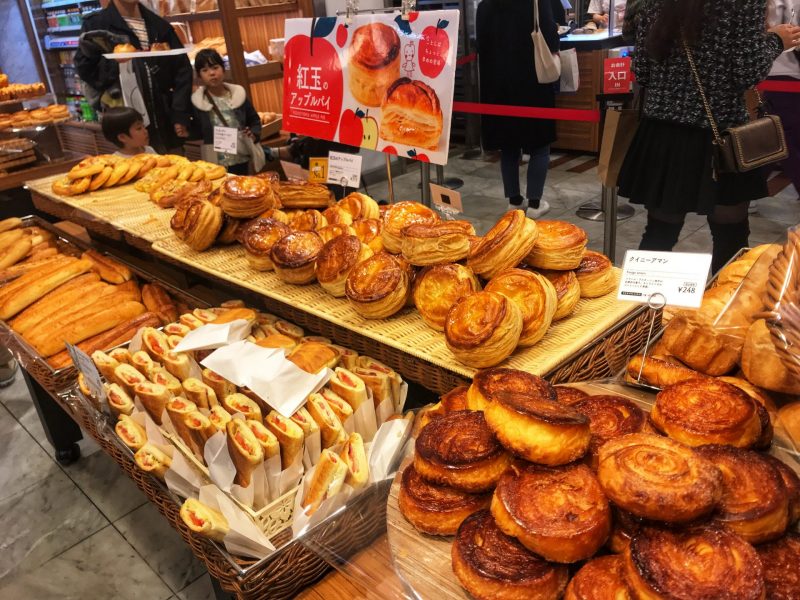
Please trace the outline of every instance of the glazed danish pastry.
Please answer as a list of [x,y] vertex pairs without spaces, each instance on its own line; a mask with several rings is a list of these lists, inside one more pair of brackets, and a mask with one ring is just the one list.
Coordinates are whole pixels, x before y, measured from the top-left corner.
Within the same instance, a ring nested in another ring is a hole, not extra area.
[[281,239],[291,233],[290,227],[282,223],[272,219],[257,218],[249,222],[240,233],[240,239],[245,251],[245,255],[250,266],[257,271],[271,271],[274,267],[271,257],[272,247]]
[[517,268],[510,268],[495,275],[485,287],[486,291],[497,292],[515,303],[520,310],[523,318],[523,328],[518,345],[525,347],[534,345],[544,336],[551,324],[558,305],[556,290],[550,281],[537,273]]
[[561,563],[571,563],[591,557],[605,542],[611,529],[611,514],[608,501],[593,473],[584,465],[572,465],[554,468],[520,462],[513,464],[500,479],[492,499],[491,511],[499,528],[506,534],[516,537],[526,548],[548,560]]
[[273,245],[270,255],[276,273],[281,280],[292,284],[301,285],[313,282],[315,277],[315,262],[323,246],[322,241],[315,232],[299,231],[286,235]]
[[331,240],[325,244],[320,252],[315,264],[316,277],[321,286],[329,293],[335,297],[345,297],[345,285],[349,274],[357,265],[373,255],[372,250],[353,235],[341,235]]
[[707,445],[696,449],[699,454],[717,466],[722,474],[722,496],[713,518],[714,522],[737,534],[745,540],[753,544],[758,544],[776,539],[784,533],[788,525],[789,511],[789,497],[780,472],[767,460],[758,453],[729,446]]
[[370,23],[357,28],[353,34],[349,50],[348,70],[349,78],[348,83],[351,92],[359,104],[374,107],[379,106],[389,86],[400,77],[400,39],[394,28],[382,23]]
[[556,400],[554,388],[545,380],[528,372],[507,368],[492,368],[480,371],[474,375],[472,383],[468,389],[466,397],[467,407],[471,410],[482,411],[501,394],[513,393],[530,394],[549,400]]
[[553,321],[557,321],[567,317],[574,311],[581,297],[581,288],[576,275],[574,271],[566,271],[540,270],[540,274],[546,277],[553,285],[556,291],[557,299],[557,306],[556,311],[553,317]]
[[589,425],[591,433],[591,440],[589,446],[589,454],[592,468],[596,470],[598,461],[597,454],[600,447],[605,443],[610,440],[623,435],[642,432],[648,429],[646,413],[635,404],[629,400],[620,396],[610,395],[593,395],[573,405],[574,409],[589,418]]
[[424,268],[415,279],[413,290],[413,298],[415,306],[423,319],[429,326],[438,331],[443,331],[448,311],[459,299],[471,293],[480,291],[481,287],[477,278],[468,267],[458,264],[445,264]]
[[404,257],[412,264],[418,266],[427,266],[441,264],[454,263],[466,258],[470,249],[470,240],[476,234],[473,225],[466,221],[445,221],[434,225],[420,224],[409,225],[401,231],[401,250]]
[[522,332],[523,322],[522,315],[515,303],[498,293],[482,291],[462,297],[448,312],[445,324],[446,345],[459,361],[473,368],[491,367],[505,360],[516,349]]
[[171,227],[179,238],[183,239],[189,247],[198,252],[208,249],[216,240],[223,226],[223,212],[221,208],[203,200],[194,200],[178,207],[170,222]]
[[410,464],[403,473],[398,498],[398,505],[402,514],[417,530],[430,535],[454,535],[463,521],[470,515],[478,511],[490,507],[491,493],[473,494],[426,482]]
[[405,265],[397,258],[383,251],[357,264],[350,272],[345,283],[345,293],[354,309],[363,317],[373,319],[382,319],[393,315],[404,307],[409,297],[410,291],[410,283],[409,272]]
[[438,96],[433,88],[421,81],[404,78],[394,80],[388,88],[380,104],[381,108],[380,137],[387,141],[437,151],[443,129],[443,114]]
[[718,468],[710,461],[697,454],[693,448],[664,437],[640,433],[621,436],[610,441],[599,448],[597,476],[608,498],[621,508],[643,518],[672,523],[686,523],[709,514],[717,505],[722,495],[722,476]]
[[330,225],[330,224],[316,231],[324,243],[326,243],[337,237],[347,235],[356,235],[355,230],[351,225]]
[[322,212],[322,214],[327,224],[338,225],[351,225],[354,219],[350,213],[346,210],[337,205],[329,207]]
[[367,244],[373,251],[376,254],[384,250],[382,234],[383,222],[380,218],[371,218],[369,219],[360,219],[353,222],[352,227],[355,233],[363,243]]
[[325,185],[317,183],[299,182],[294,181],[292,182],[281,182],[278,191],[278,195],[280,204],[283,208],[292,209],[316,209],[325,208],[334,202],[334,195]]
[[633,538],[625,557],[626,578],[635,598],[651,599],[692,600],[711,598],[722,600],[756,600],[765,598],[765,588],[762,563],[753,547],[733,533],[713,527],[696,528],[680,531],[650,527],[645,527]]
[[429,482],[450,487],[470,493],[482,493],[492,489],[511,462],[510,456],[502,446],[486,423],[483,413],[472,411],[457,411],[432,421],[420,432],[415,445],[414,468],[421,477]]
[[374,199],[367,195],[359,192],[351,192],[336,204],[351,215],[353,221],[371,219],[380,219],[380,214],[379,205]]
[[304,210],[297,212],[290,220],[290,228],[297,231],[317,231],[327,226],[328,222],[324,215],[319,211],[315,209]]
[[682,365],[674,363],[652,356],[634,355],[628,363],[626,380],[656,387],[663,388],[683,382],[703,377],[703,375]]
[[236,218],[249,218],[256,217],[267,210],[274,208],[281,208],[280,203],[274,194],[272,186],[262,178],[243,176],[232,176],[227,179],[223,185],[220,206],[227,215]]
[[558,270],[571,270],[579,267],[589,238],[583,229],[571,223],[551,220],[540,220],[536,222],[538,227],[538,236],[532,250],[525,259],[528,264],[536,268]]
[[767,597],[771,600],[796,600],[800,586],[800,533],[790,532],[780,539],[776,541],[758,546],[756,550],[763,566]]
[[458,530],[452,548],[452,568],[460,584],[477,600],[549,600],[560,598],[568,579],[567,567],[549,563],[530,551],[514,538],[503,533],[488,510],[480,510],[464,520]]
[[536,222],[527,218],[522,210],[513,210],[504,214],[497,222],[471,249],[466,263],[480,276],[486,279],[490,279],[503,270],[517,266],[531,251],[536,242],[538,231]]
[[762,425],[757,408],[757,402],[739,388],[712,378],[688,380],[668,387],[659,392],[651,412],[651,422],[661,432],[676,440],[692,446],[707,444],[725,444],[742,448],[753,446],[761,437]]
[[580,293],[582,298],[594,298],[606,295],[614,290],[616,286],[612,262],[606,256],[598,252],[586,250],[575,273],[580,286]]
[[570,581],[565,591],[564,600],[631,600],[632,596],[625,579],[625,566],[624,559],[619,556],[602,556],[589,561],[576,573]]
[[409,201],[404,201],[390,205],[384,214],[381,235],[385,249],[392,254],[399,254],[402,250],[402,231],[410,225],[419,224],[433,225],[439,223],[441,219],[436,212],[420,203]]

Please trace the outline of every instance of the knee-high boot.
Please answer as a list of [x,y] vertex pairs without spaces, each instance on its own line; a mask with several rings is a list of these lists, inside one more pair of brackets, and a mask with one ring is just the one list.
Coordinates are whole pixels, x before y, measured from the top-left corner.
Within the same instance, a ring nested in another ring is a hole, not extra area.
[[683,226],[683,222],[677,223],[672,223],[660,220],[648,215],[647,223],[639,247],[640,250],[664,251],[670,251],[678,241],[679,236]]
[[712,273],[716,273],[720,269],[742,248],[748,246],[749,231],[749,222],[746,218],[745,220],[737,223],[715,223],[709,220],[709,225],[711,232],[713,241],[712,260]]

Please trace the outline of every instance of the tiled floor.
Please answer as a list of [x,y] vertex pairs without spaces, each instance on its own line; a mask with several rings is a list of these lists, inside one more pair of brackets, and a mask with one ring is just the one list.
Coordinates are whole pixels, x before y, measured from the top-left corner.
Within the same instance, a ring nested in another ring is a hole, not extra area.
[[[0,390],[0,531],[0,598],[19,600],[36,599],[197,600],[214,598],[208,574],[181,540],[112,461],[92,443],[82,442],[83,459],[64,469],[54,461],[23,379],[18,376],[13,386]],[[588,157],[554,157],[544,197],[553,205],[549,217],[577,222],[589,232],[591,248],[601,249],[603,225],[578,219],[573,212],[581,203],[599,199],[600,189],[595,170]],[[460,177],[466,182],[461,191],[467,216],[482,234],[502,213],[505,206],[498,163],[490,160],[463,160],[455,154],[446,169],[446,175]],[[759,202],[758,213],[751,218],[752,243],[777,241],[788,226],[800,222],[800,205],[793,187]],[[710,251],[710,239],[704,219],[694,216],[688,218],[678,250]],[[645,221],[641,208],[634,217],[618,225],[617,259],[621,258],[625,249],[637,247]],[[419,169],[413,165],[406,175],[395,178],[396,199],[419,199]],[[372,186],[370,193],[379,198],[386,198],[386,184]]]

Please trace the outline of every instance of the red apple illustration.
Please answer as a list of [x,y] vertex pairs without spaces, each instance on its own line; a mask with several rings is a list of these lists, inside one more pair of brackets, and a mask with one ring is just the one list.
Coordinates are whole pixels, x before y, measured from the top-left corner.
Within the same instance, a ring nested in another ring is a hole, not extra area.
[[359,108],[354,111],[350,109],[346,109],[342,114],[341,120],[339,126],[339,141],[344,144],[357,147],[361,146],[363,135],[363,125],[362,118],[364,114]]
[[407,155],[411,158],[422,162],[429,162],[429,159],[427,155],[418,153],[414,149],[407,151]]
[[418,59],[421,72],[426,76],[430,78],[436,78],[442,71],[446,63],[450,48],[449,38],[445,29],[450,23],[446,20],[437,20],[437,26],[428,26],[423,30],[419,44]]
[[382,152],[393,155],[398,155],[398,153],[397,149],[393,146],[389,145],[390,146],[385,146],[382,150]]
[[410,12],[408,16],[408,20],[412,23],[416,21],[419,16],[419,12],[417,11],[413,11],[415,12]]
[[336,37],[336,42],[339,47],[342,48],[344,47],[347,41],[348,35],[347,26],[343,24],[339,24],[337,28]]
[[339,125],[343,94],[343,79],[340,61],[335,46],[324,38],[332,33],[336,23],[336,17],[312,19],[311,35],[295,35],[288,41],[285,48],[283,106],[283,127],[288,131],[324,139],[333,140]]

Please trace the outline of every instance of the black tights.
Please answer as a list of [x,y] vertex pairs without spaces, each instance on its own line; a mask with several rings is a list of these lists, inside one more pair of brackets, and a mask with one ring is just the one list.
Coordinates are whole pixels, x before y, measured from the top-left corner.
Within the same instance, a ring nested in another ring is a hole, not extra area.
[[[717,206],[707,218],[713,241],[712,260],[712,272],[716,272],[732,258],[738,250],[748,245],[749,230],[748,202],[727,206]],[[666,213],[656,209],[648,211],[647,224],[639,248],[640,250],[671,251],[676,244],[684,224],[685,214]]]

